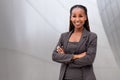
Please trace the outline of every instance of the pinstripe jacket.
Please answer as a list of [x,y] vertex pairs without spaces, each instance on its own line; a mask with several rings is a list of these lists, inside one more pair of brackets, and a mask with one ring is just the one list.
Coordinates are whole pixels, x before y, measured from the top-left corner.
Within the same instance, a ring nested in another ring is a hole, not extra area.
[[[85,28],[83,31],[82,37],[81,35],[81,39],[78,44],[79,44],[75,52],[76,53],[88,52],[86,53],[87,55],[81,58],[74,60],[72,60],[72,58],[74,54],[75,53],[71,54],[67,53],[67,49],[66,48],[70,37],[72,33],[73,32],[70,32],[62,33],[57,45],[55,48],[55,49],[52,54],[52,58],[54,62],[55,61],[61,63],[61,67],[60,72],[59,80],[63,80],[63,79],[65,72],[67,64],[69,64],[70,67],[76,68],[80,69],[78,68],[82,68],[82,72],[83,80],[96,80],[93,69],[93,63],[95,58],[97,46],[97,35],[95,33],[87,31]],[[57,53],[56,48],[58,45],[60,46],[64,46],[63,47],[65,54],[61,54]]]

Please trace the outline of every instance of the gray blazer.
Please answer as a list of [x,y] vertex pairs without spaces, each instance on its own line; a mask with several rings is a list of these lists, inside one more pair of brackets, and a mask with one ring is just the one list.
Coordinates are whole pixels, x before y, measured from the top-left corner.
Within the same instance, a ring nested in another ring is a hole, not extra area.
[[77,59],[73,61],[72,58],[72,56],[75,54],[69,54],[65,52],[67,52],[66,50],[68,49],[66,49],[68,42],[70,35],[71,37],[72,32],[70,32],[62,33],[58,43],[56,47],[59,45],[59,46],[63,46],[64,52],[67,54],[61,54],[57,53],[56,48],[55,49],[53,52],[52,57],[53,61],[55,61],[61,63],[61,67],[60,72],[59,80],[63,80],[64,75],[66,68],[66,67],[68,63],[70,67],[77,68],[82,68],[82,70],[83,80],[96,80],[93,69],[93,63],[95,58],[97,46],[97,35],[95,33],[87,31],[88,30],[84,29],[83,32],[81,39],[78,44],[79,44],[77,50],[76,48],[76,53],[88,52],[87,53],[87,55],[85,57]]

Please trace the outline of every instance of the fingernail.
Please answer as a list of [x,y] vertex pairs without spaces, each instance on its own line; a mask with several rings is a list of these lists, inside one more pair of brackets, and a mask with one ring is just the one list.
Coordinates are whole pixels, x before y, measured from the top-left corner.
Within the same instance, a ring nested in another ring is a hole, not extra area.
[[58,49],[61,47],[57,46],[57,50]]

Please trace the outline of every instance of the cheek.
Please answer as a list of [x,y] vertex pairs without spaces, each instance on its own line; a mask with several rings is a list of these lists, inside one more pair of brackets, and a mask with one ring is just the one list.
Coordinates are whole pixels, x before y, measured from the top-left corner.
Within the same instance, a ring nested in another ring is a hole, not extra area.
[[87,19],[87,17],[85,17],[84,20],[85,22]]
[[70,20],[73,21],[73,18],[71,16]]
[[84,22],[88,19],[85,18],[83,18],[82,21]]
[[74,20],[76,19],[71,17],[70,21],[71,19],[71,23],[72,22],[76,21]]

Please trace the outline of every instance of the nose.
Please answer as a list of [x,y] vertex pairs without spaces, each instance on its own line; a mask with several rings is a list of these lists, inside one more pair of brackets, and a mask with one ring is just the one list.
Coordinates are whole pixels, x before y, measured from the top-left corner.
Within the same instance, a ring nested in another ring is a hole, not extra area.
[[78,17],[77,16],[76,21],[80,21],[80,18]]

